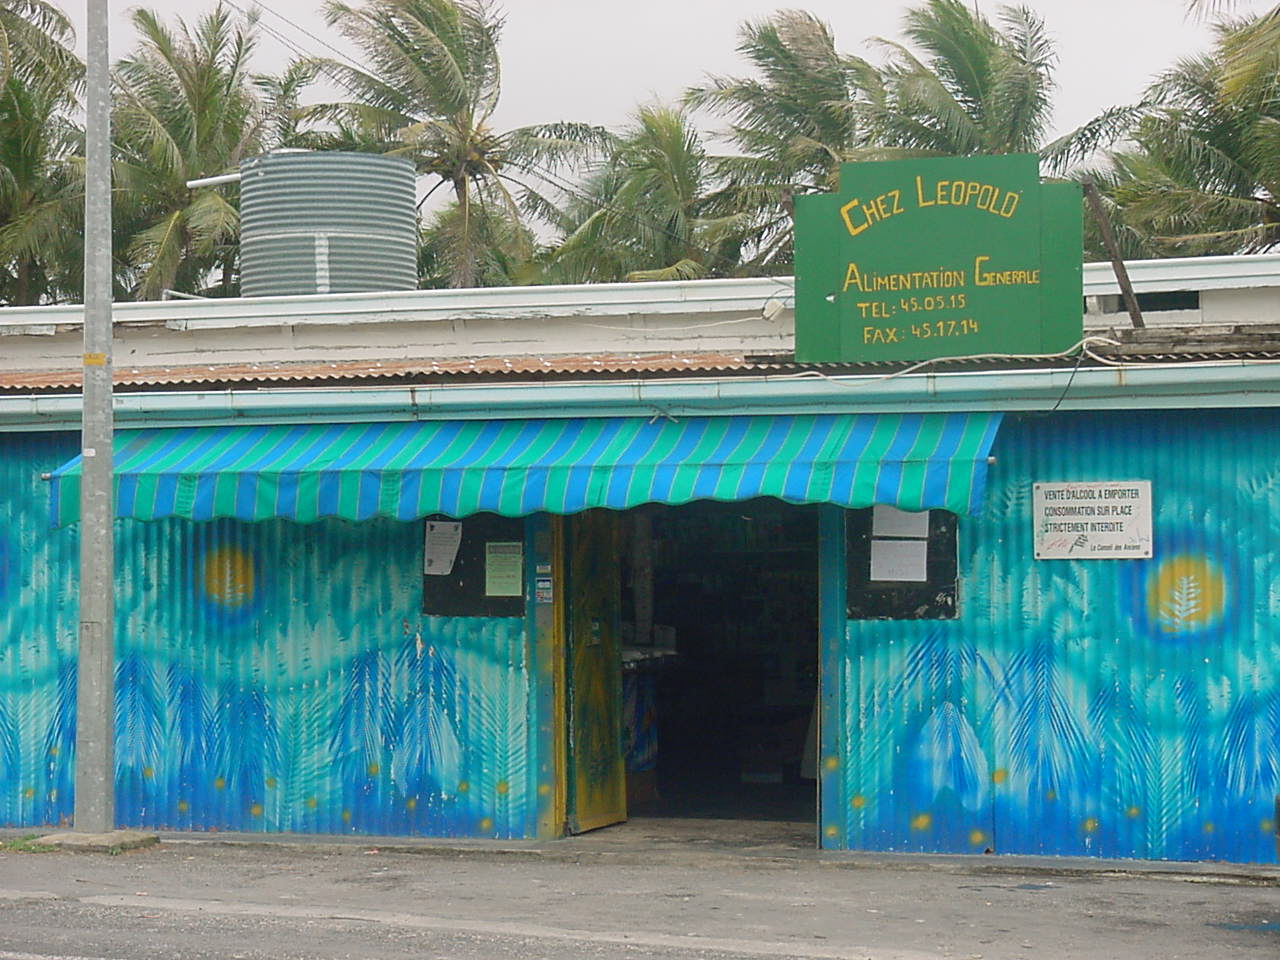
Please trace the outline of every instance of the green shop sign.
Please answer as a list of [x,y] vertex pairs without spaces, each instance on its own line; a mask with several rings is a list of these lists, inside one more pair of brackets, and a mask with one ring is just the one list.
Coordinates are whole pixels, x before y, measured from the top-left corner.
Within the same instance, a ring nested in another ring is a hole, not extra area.
[[844,164],[839,194],[797,197],[795,217],[796,358],[803,362],[864,361],[908,361],[991,354],[1040,354],[1067,351],[1082,338],[1082,212],[1080,187],[1069,183],[1042,183],[1034,154]]

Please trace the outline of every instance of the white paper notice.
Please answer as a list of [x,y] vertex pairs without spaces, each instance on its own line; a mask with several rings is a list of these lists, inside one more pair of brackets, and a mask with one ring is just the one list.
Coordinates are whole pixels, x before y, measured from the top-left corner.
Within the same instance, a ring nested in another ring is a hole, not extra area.
[[523,597],[523,544],[519,542],[487,542],[485,553],[485,595],[491,597]]
[[451,574],[456,560],[462,534],[462,522],[448,522],[428,521],[426,525],[425,557],[424,572],[428,575],[446,576]]
[[927,582],[927,540],[873,540],[871,544],[871,562],[870,577],[871,581]]
[[873,524],[872,537],[929,538],[929,511],[912,512],[885,505],[876,505],[873,510]]

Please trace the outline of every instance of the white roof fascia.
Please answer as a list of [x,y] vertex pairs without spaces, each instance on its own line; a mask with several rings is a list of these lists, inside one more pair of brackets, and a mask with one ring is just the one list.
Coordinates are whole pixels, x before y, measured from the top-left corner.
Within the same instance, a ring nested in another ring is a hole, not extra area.
[[[716,315],[759,312],[772,299],[790,307],[794,289],[792,277],[443,290],[117,303],[112,310],[116,325],[157,325],[179,330],[409,322],[446,322],[480,319],[608,318],[635,315],[684,315],[697,325],[714,322]],[[1280,287],[1280,254],[1133,261],[1126,264],[1137,293]],[[83,308],[78,305],[0,308],[0,335],[47,335],[82,324]],[[1084,296],[1102,296],[1120,293],[1110,263],[1084,265]]]

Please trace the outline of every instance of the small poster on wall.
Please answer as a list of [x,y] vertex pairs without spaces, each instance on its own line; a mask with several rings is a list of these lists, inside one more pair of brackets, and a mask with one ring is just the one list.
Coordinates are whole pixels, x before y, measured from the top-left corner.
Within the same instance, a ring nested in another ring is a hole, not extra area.
[[925,583],[928,579],[927,557],[928,553],[928,540],[873,540],[871,544],[870,569],[870,581],[883,581]]
[[1151,481],[1129,481],[1035,483],[1033,487],[1034,554],[1037,559],[1056,560],[1144,559],[1153,557],[1152,510]]
[[519,542],[487,542],[485,546],[485,595],[491,597],[519,597],[523,595],[523,544]]
[[451,521],[427,521],[426,529],[424,574],[436,576],[448,576],[452,574],[462,537],[462,523]]
[[925,539],[929,538],[930,522],[930,511],[915,512],[902,510],[889,505],[876,505],[873,509],[872,536],[877,537],[906,538],[918,538]]

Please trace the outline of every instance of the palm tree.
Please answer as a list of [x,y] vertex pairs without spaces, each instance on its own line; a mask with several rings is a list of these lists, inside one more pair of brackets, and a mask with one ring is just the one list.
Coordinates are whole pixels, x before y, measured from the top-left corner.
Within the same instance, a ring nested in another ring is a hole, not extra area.
[[684,110],[663,106],[645,106],[637,111],[632,125],[618,137],[608,157],[591,172],[580,191],[571,195],[560,224],[565,236],[551,256],[551,276],[562,282],[689,279],[734,273],[744,232],[753,224],[751,213],[715,214],[716,171],[697,130]]
[[176,31],[165,25],[154,10],[136,10],[131,17],[140,39],[138,49],[115,66],[118,94],[113,119],[117,158],[116,179],[122,202],[118,213],[137,298],[156,299],[168,288],[197,293],[205,289],[214,271],[222,275],[216,292],[226,295],[232,292],[239,217],[233,188],[188,189],[187,180],[236,170],[241,160],[269,147],[273,118],[255,91],[249,63],[255,40],[253,20],[237,25],[228,9],[219,4],[192,27],[178,19]]
[[83,78],[83,66],[71,50],[75,38],[69,21],[57,8],[40,0],[21,0],[0,5],[0,303],[31,304],[59,299],[75,290],[81,269],[78,218],[83,201],[82,178],[74,157],[79,151],[80,134],[70,118],[76,108],[76,95]]
[[[1225,48],[1227,59],[1223,87],[1226,94],[1234,94],[1258,81],[1267,71],[1275,68],[1273,52],[1280,42],[1280,4],[1253,19],[1247,30],[1240,31]],[[1215,14],[1237,7],[1236,0],[1187,0],[1188,10],[1193,13]]]
[[58,300],[75,294],[81,287],[81,218],[83,210],[83,168],[77,161],[83,135],[66,115],[74,100],[68,88],[48,82],[26,82],[15,72],[0,87],[0,225],[0,301],[12,305],[27,305]]
[[960,0],[928,0],[905,14],[903,31],[910,46],[885,42],[891,53],[878,86],[868,91],[867,101],[861,108],[871,126],[872,139],[887,149],[886,155],[964,155],[1038,152],[1046,166],[1059,172],[1093,152],[1103,142],[1125,132],[1134,115],[1130,108],[1113,108],[1079,129],[1046,143],[1052,116],[1053,71],[1058,59],[1042,19],[1027,7],[1001,7],[998,26]]
[[515,230],[525,207],[537,205],[539,181],[604,139],[602,130],[581,124],[557,123],[499,131],[491,123],[502,90],[498,43],[503,21],[485,0],[370,0],[357,8],[339,0],[327,0],[326,19],[366,54],[370,70],[336,60],[319,60],[325,71],[351,92],[352,100],[328,105],[316,112],[361,135],[385,151],[411,157],[419,173],[434,180],[430,189],[447,186],[457,211],[450,229],[455,245],[447,283],[454,287],[474,286],[480,277],[488,218],[506,218]]
[[522,220],[505,217],[501,210],[490,206],[477,204],[465,213],[456,202],[451,202],[432,212],[421,228],[419,244],[419,285],[424,288],[446,288],[452,286],[462,267],[458,258],[467,257],[472,285],[482,287],[521,285],[536,282],[542,279],[535,261],[538,251],[538,244],[535,236]]
[[41,0],[6,0],[0,7],[0,82],[5,82],[13,75],[25,82],[52,82],[56,87],[69,78],[80,78],[82,66],[71,50],[73,31],[70,21],[57,5]]
[[726,137],[740,155],[720,158],[715,165],[725,182],[714,203],[719,213],[738,211],[754,216],[753,228],[745,239],[751,244],[751,269],[791,263],[791,197],[796,194],[831,191],[836,188],[840,163],[854,159],[867,142],[863,122],[852,106],[866,86],[875,83],[875,70],[864,60],[838,53],[830,26],[810,13],[784,10],[765,20],[745,23],[740,27],[738,49],[755,71],[752,77],[715,77],[685,93],[685,104],[693,109],[705,109],[730,122]]
[[[1154,254],[1223,254],[1265,251],[1280,243],[1280,76],[1274,68],[1254,73],[1241,85],[1233,58],[1243,35],[1255,36],[1259,20],[1218,23],[1216,47],[1209,54],[1184,60],[1156,81],[1147,95],[1153,106],[1131,135],[1136,147],[1117,153],[1107,193],[1117,208],[1117,219]],[[1256,54],[1280,65],[1280,36],[1277,32],[1269,49],[1259,49]]]

